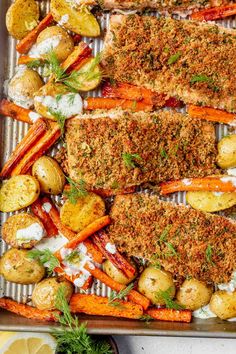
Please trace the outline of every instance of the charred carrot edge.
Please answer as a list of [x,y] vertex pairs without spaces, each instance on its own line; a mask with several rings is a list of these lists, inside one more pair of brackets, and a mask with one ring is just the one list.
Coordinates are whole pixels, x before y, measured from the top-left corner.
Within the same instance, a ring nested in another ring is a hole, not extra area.
[[42,321],[52,321],[56,322],[59,314],[60,314],[60,312],[55,310],[40,310],[34,307],[20,303],[8,298],[4,297],[0,298],[0,307],[9,311],[27,318]]
[[38,217],[41,221],[42,222],[47,233],[47,234],[48,237],[52,237],[58,235],[58,230],[54,223],[53,222],[50,217],[43,208],[42,205],[40,198],[31,205],[31,209],[34,215]]
[[47,120],[44,121],[47,123],[47,130],[46,132],[35,144],[23,157],[17,165],[11,172],[11,176],[27,173],[27,172],[35,161],[44,154],[45,150],[46,151],[57,141],[61,134],[61,131],[59,126],[57,123]]
[[48,13],[46,17],[24,38],[17,44],[16,49],[20,54],[26,54],[30,49],[36,41],[39,34],[47,27],[53,23],[53,17],[51,13]]
[[150,316],[157,320],[167,321],[176,322],[187,322],[187,323],[191,322],[192,314],[193,313],[189,310],[178,310],[163,308],[159,308],[161,309],[148,309],[145,313]]
[[191,14],[191,19],[202,21],[205,20],[205,21],[209,21],[213,20],[220,19],[231,16],[236,14],[236,4],[232,4],[228,5],[224,5],[217,7],[215,7],[199,11]]
[[75,69],[79,64],[80,62],[86,58],[91,57],[91,53],[92,51],[90,47],[85,43],[84,42],[80,42],[78,46],[75,47],[73,51],[65,60],[61,65],[61,67],[67,71],[68,73]]
[[93,192],[97,194],[102,197],[107,197],[115,195],[129,194],[134,192],[135,191],[135,187],[133,185],[132,187],[128,187],[123,189],[119,189],[115,190],[111,189],[110,190],[106,189],[92,189],[91,192]]
[[111,109],[116,108],[129,109],[136,112],[137,111],[150,111],[154,108],[152,107],[154,106],[146,104],[142,102],[138,102],[129,100],[121,99],[109,98],[95,97],[97,98],[89,97],[84,101],[85,109],[89,110],[104,109]]
[[112,316],[117,317],[121,317],[133,319],[139,319],[143,314],[143,310],[141,305],[135,304],[131,302],[124,301],[120,301],[120,307],[115,307],[110,304],[108,298],[95,295],[74,294],[70,301],[70,309],[72,313],[85,313],[91,315]]
[[85,291],[91,288],[93,283],[94,278],[92,276],[88,276],[90,277],[85,281],[84,285],[79,289],[83,289],[81,290]]
[[72,34],[72,38],[75,45],[78,45],[79,41],[80,42],[82,38],[82,36],[78,34],[74,34],[73,36]]
[[43,119],[38,119],[30,128],[28,132],[21,142],[18,144],[16,148],[11,155],[9,159],[4,166],[0,174],[0,178],[5,178],[12,174],[15,168],[19,168],[18,167],[21,163],[24,158],[25,154],[31,149],[34,144],[37,144],[38,140],[46,133],[47,129],[47,125]]
[[218,177],[195,178],[189,178],[181,180],[165,182],[160,184],[161,192],[162,196],[168,194],[181,191],[208,191],[231,192],[236,192],[236,177],[230,176],[220,176]]
[[193,118],[198,118],[210,121],[226,124],[232,124],[232,123],[236,124],[236,115],[232,113],[229,113],[225,111],[208,107],[202,107],[193,105],[189,105],[188,108],[188,114]]
[[105,232],[101,231],[93,235],[93,240],[94,242],[97,246],[106,259],[108,259],[112,262],[114,266],[124,273],[124,275],[128,278],[132,278],[134,275],[136,270],[135,269],[117,250],[115,253],[111,253],[107,250],[106,245],[110,243],[111,243],[109,239],[109,238]]
[[1,99],[3,100],[0,100],[0,113],[1,115],[10,117],[16,120],[32,124],[32,120],[31,120],[29,115],[32,111],[28,109],[21,107],[5,99]]

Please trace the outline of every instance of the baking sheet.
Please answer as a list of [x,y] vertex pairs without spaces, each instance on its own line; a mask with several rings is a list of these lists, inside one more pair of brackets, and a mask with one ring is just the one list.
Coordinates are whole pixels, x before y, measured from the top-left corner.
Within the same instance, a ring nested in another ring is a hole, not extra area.
[[[188,324],[184,323],[175,323],[154,321],[149,324],[140,321],[81,315],[79,319],[86,321],[89,333],[98,334],[147,335],[182,336],[207,337],[215,337],[236,338],[236,323],[224,321],[215,318],[206,320],[194,319],[192,323]],[[13,38],[9,37],[5,28],[5,14],[11,2],[10,0],[0,0],[0,7],[0,96],[4,97],[4,82],[12,77],[14,73],[18,55],[15,50],[16,42]],[[16,146],[26,133],[29,127],[27,124],[13,120],[10,118],[0,118],[0,165],[2,166]],[[40,332],[45,332],[49,331],[52,325],[26,319],[22,317],[0,310],[0,330],[10,330]],[[0,275],[0,296],[8,296],[20,302],[28,303],[31,297],[33,285],[19,285],[5,281]],[[110,290],[103,284],[98,281],[95,281],[91,290],[92,293],[103,296],[109,296]],[[103,43],[102,39],[96,39],[84,38],[84,41],[88,43],[93,49],[94,55],[102,50]],[[109,21],[109,12],[99,17],[99,21],[101,25],[103,34],[108,27]],[[176,193],[165,200],[171,200],[177,203],[185,203],[185,193]],[[227,127],[222,125],[216,126],[217,137],[220,138],[227,134]],[[49,11],[49,1],[40,1],[41,13],[45,13]],[[220,23],[227,27],[235,27],[236,20],[228,19]],[[0,227],[12,213],[1,213],[0,218]],[[0,244],[0,254],[4,253],[8,246],[2,241]],[[100,95],[98,90],[89,94],[93,96]]]

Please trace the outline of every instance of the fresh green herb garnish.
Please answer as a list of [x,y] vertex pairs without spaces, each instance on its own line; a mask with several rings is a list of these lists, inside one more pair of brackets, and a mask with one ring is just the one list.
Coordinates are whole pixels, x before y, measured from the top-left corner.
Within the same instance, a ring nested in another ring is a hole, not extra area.
[[27,67],[32,69],[34,68],[38,68],[45,65],[47,63],[40,61],[42,60],[33,60],[26,64]]
[[179,310],[184,309],[184,307],[178,304],[172,299],[173,287],[169,287],[168,289],[164,291],[162,290],[157,291],[155,295],[157,301],[164,301],[167,308],[172,309]]
[[167,159],[168,159],[168,155],[166,151],[164,150],[166,149],[162,149],[160,152],[161,157]]
[[139,320],[146,322],[147,324],[151,323],[149,322],[154,320],[153,317],[149,316],[151,315],[145,314],[141,316],[140,315]]
[[64,258],[64,261],[71,262],[76,262],[74,261],[79,260],[79,252],[76,250],[74,250]]
[[112,290],[110,295],[109,298],[109,303],[110,305],[114,305],[114,301],[117,300],[122,300],[129,294],[132,289],[133,289],[134,285],[132,282],[131,284],[130,284],[125,288],[117,293]]
[[208,245],[205,253],[207,262],[211,264],[212,265],[214,265],[214,262],[212,261],[213,247],[214,246]]
[[192,84],[199,82],[211,82],[212,79],[205,75],[194,75],[190,81],[191,85]]
[[173,55],[169,57],[171,58],[169,58],[167,64],[168,62],[168,66],[169,65],[173,64],[178,61],[181,55],[181,52],[178,52]]
[[40,250],[34,249],[36,250],[32,250],[28,251],[27,256],[28,258],[37,260],[44,266],[48,269],[48,273],[51,275],[56,267],[60,266],[60,262],[59,261],[53,254],[49,249],[41,250]]
[[136,160],[142,160],[142,159],[139,154],[133,153],[135,154],[127,153],[122,153],[122,158],[125,164],[128,168],[133,168],[137,167],[137,163]]
[[68,96],[68,101],[69,105],[73,105],[74,103],[75,97],[75,93],[73,93]]
[[86,196],[88,193],[88,191],[86,189],[86,183],[84,180],[80,179],[78,183],[75,182],[70,178],[66,176],[66,178],[70,185],[70,190],[68,191],[64,191],[64,193],[63,194],[69,199],[70,203],[75,204],[77,203],[78,198]]
[[68,117],[66,117],[59,111],[55,111],[49,108],[48,110],[51,115],[55,118],[57,122],[60,127],[61,131],[61,134],[64,135],[64,132],[65,122],[67,118]]
[[169,248],[170,252],[170,256],[178,256],[178,254],[173,245],[172,244],[172,243],[167,242],[165,243],[168,248]]
[[162,232],[159,239],[161,243],[162,242],[165,242],[166,240],[167,235],[168,235],[170,230],[172,227],[172,225],[170,224],[166,226]]

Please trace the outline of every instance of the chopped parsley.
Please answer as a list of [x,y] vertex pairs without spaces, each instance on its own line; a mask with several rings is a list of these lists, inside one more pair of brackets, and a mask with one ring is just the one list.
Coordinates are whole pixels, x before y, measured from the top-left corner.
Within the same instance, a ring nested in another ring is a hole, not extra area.
[[128,153],[122,153],[122,158],[124,162],[126,167],[130,168],[134,168],[138,166],[137,159],[138,161],[142,160],[141,156],[139,154],[135,153],[134,154]]

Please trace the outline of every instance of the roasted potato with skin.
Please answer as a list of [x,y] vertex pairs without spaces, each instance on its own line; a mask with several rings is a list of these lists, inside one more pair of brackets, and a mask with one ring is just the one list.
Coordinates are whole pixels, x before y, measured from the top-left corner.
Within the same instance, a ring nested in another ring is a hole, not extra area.
[[32,295],[32,301],[35,307],[36,307],[41,310],[51,310],[56,309],[56,298],[58,291],[60,287],[63,287],[66,300],[67,300],[68,303],[74,291],[73,284],[66,280],[59,279],[59,278],[52,277],[50,278],[44,279],[37,284],[34,289]]
[[190,205],[195,209],[207,212],[214,212],[227,209],[231,207],[236,204],[236,192],[232,192],[224,193],[220,192],[202,191],[191,191],[186,193],[186,200],[189,205]]
[[224,319],[229,319],[235,317],[236,317],[236,290],[233,292],[228,292],[220,290],[214,293],[211,298],[209,306],[210,306],[210,310],[215,314],[221,319],[226,320]]
[[221,168],[225,169],[229,168],[236,167],[236,135],[234,134],[235,135],[230,135],[223,138],[219,141],[218,146],[218,150],[217,163]]
[[21,39],[25,37],[33,28],[37,26],[37,23],[39,19],[39,6],[35,0],[16,0],[9,8],[6,15],[6,25],[9,32],[13,37],[17,39]]
[[6,243],[15,248],[21,248],[30,249],[35,245],[45,236],[46,232],[43,225],[40,220],[36,217],[27,213],[21,213],[9,217],[3,226],[2,231],[2,237]]
[[190,280],[185,280],[178,291],[176,297],[178,304],[179,304],[185,308],[193,311],[199,309],[199,308],[208,304],[211,298],[213,291],[213,290],[212,286],[209,286],[205,283],[196,279],[188,279]]
[[26,207],[30,205],[38,198],[40,191],[40,187],[39,183],[35,177],[28,175],[17,175],[19,176],[14,176],[2,184],[2,186],[0,189],[0,211],[5,212],[11,212],[19,210]]
[[[92,37],[96,37],[100,35],[100,28],[98,23],[95,17],[91,13],[86,6],[82,6],[75,3],[72,5],[66,0],[51,0],[51,12],[55,21],[59,22],[63,21],[63,27],[71,31],[84,36]],[[66,20],[64,19],[66,15]]]
[[28,251],[11,248],[10,250],[6,251],[3,255],[0,260],[0,274],[8,281],[20,284],[31,284],[39,282],[45,275],[45,269],[38,261],[27,258]]
[[99,218],[105,215],[105,204],[102,198],[94,193],[87,193],[86,195],[78,198],[76,204],[72,204],[68,199],[66,201],[60,210],[60,214],[61,222],[72,230],[76,232],[80,231],[90,224],[90,223]]
[[65,177],[57,161],[52,158],[48,156],[43,156],[40,158],[33,164],[32,169],[32,174],[39,182],[41,191],[45,193],[56,195],[62,193],[64,185],[65,185]]
[[165,301],[158,294],[159,291],[168,291],[170,293],[170,297],[173,298],[175,294],[175,287],[171,273],[149,266],[142,273],[139,279],[138,284],[138,291],[144,295],[149,299],[150,299],[153,304],[165,305]]
[[[108,275],[113,279],[119,283],[126,285],[133,281],[136,278],[137,274],[135,274],[132,278],[128,278],[117,268],[116,268],[110,260],[106,260],[103,264],[103,269],[107,275]],[[132,265],[134,266],[133,262]]]

